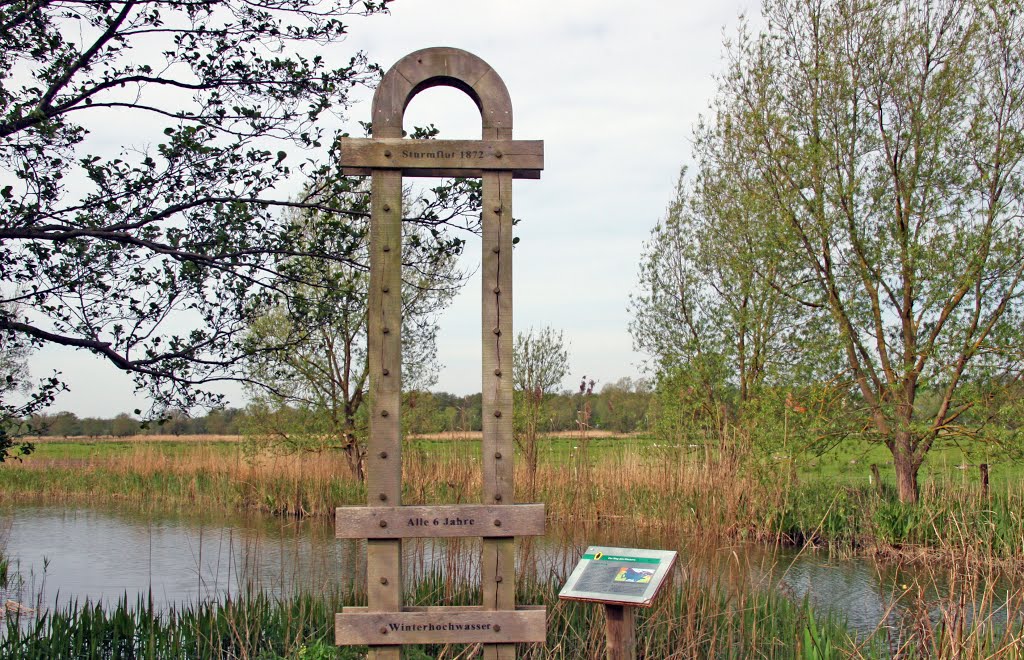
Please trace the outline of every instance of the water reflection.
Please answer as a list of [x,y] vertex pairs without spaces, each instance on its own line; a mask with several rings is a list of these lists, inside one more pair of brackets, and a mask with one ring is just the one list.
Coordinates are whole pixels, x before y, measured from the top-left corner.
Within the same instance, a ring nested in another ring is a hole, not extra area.
[[[151,591],[157,607],[222,597],[252,584],[274,593],[290,593],[299,588],[326,591],[345,590],[365,583],[365,542],[336,540],[330,521],[285,519],[258,515],[171,515],[106,508],[64,508],[49,506],[20,506],[0,511],[7,555],[27,581],[25,592],[36,594],[36,603],[44,607],[76,600],[113,602],[127,595],[130,603]],[[855,631],[871,634],[883,621],[892,626],[923,611],[934,620],[944,614],[936,602],[943,596],[964,594],[964,617],[971,619],[971,606],[986,585],[1003,594],[1015,592],[1023,581],[1003,574],[982,575],[969,579],[919,567],[879,564],[868,559],[833,560],[822,554],[748,546],[717,547],[700,539],[687,539],[625,525],[589,527],[571,524],[559,526],[546,537],[519,542],[519,568],[534,568],[540,577],[563,582],[587,545],[676,548],[681,551],[677,580],[692,580],[727,588],[775,588],[796,599],[809,598],[817,607],[841,612]],[[438,540],[416,539],[403,543],[405,582],[413,583],[437,570],[455,579],[479,580],[479,539]],[[1005,623],[1006,613],[995,604],[996,617]]]
[[[271,591],[289,590],[300,584],[312,586],[332,575],[332,584],[339,584],[340,566],[354,566],[358,548],[334,542],[330,528],[324,524],[256,516],[164,515],[109,509],[21,506],[3,511],[6,552],[44,605],[86,599],[110,602],[127,595],[130,603],[151,590],[157,606],[214,598],[233,593],[247,584],[257,584]],[[351,579],[362,579],[360,574],[352,574]]]

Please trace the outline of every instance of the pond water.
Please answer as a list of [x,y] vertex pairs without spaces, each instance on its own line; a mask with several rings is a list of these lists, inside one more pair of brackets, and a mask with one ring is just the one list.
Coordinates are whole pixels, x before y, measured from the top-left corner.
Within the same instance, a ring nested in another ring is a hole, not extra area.
[[[157,607],[222,597],[252,584],[272,593],[291,593],[298,589],[342,589],[365,582],[365,542],[336,540],[330,520],[299,520],[257,515],[158,514],[121,509],[21,505],[0,509],[0,538],[13,565],[25,581],[21,598],[31,598],[27,605],[44,608],[77,600],[115,602],[126,595],[129,603],[151,592]],[[979,589],[979,584],[960,584],[942,571],[877,563],[865,558],[835,560],[822,553],[766,549],[761,546],[708,547],[699,541],[686,543],[625,526],[584,529],[571,525],[552,531],[544,538],[519,544],[519,563],[562,582],[588,544],[680,548],[680,579],[710,581],[722,586],[746,584],[780,591],[798,600],[807,597],[819,608],[842,613],[851,628],[868,635],[884,620],[895,627],[913,599],[906,594],[920,594],[938,616],[934,602],[958,589]],[[408,541],[404,544],[406,580],[411,582],[435,570],[471,579],[478,578],[479,540],[454,542]],[[996,593],[1014,591],[1013,581],[1001,574]]]

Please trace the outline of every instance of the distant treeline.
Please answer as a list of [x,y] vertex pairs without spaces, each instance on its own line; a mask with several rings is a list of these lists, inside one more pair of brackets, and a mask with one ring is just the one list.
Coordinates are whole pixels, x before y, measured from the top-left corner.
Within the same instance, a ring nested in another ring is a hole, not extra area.
[[[577,430],[582,423],[590,427],[624,433],[647,430],[647,415],[652,393],[646,381],[623,378],[613,383],[607,384],[591,392],[566,392],[543,395],[540,432]],[[404,395],[403,423],[408,433],[432,433],[458,431],[481,431],[481,394],[458,396],[447,393],[411,392]],[[521,392],[515,392],[517,413],[525,407],[520,403]]]
[[27,422],[33,434],[60,437],[127,437],[141,435],[241,435],[247,413],[244,409],[226,408],[212,411],[204,415],[188,415],[179,411],[172,411],[159,420],[146,421],[124,412],[112,418],[80,417],[71,412],[63,411],[52,414],[37,415]]
[[[81,417],[66,411],[35,416],[29,422],[35,434],[60,437],[126,437],[142,435],[241,435],[252,429],[259,416],[246,408],[224,408],[201,415],[172,411],[160,419],[146,422],[125,412],[111,418]],[[647,430],[647,413],[652,394],[645,382],[625,378],[598,388],[589,395],[585,392],[550,394],[544,396],[542,432],[577,430],[582,423],[592,428],[625,433]],[[404,394],[403,425],[406,433],[419,434],[481,430],[481,394],[457,395],[446,392],[428,392],[414,391]]]

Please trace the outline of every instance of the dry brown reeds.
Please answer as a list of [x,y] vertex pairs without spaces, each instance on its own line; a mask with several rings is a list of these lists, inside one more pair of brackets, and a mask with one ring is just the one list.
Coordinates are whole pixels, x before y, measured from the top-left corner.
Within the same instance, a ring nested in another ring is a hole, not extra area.
[[[565,576],[581,543],[599,543],[683,548],[691,558],[700,548],[717,549],[741,539],[778,539],[792,531],[789,516],[805,515],[804,533],[808,539],[858,524],[889,507],[892,532],[929,525],[935,526],[936,548],[958,553],[942,562],[925,562],[935,571],[946,571],[947,593],[926,593],[912,584],[895,590],[908,632],[887,642],[891,653],[943,657],[981,657],[1004,648],[1006,658],[1021,650],[1020,625],[1007,627],[1001,611],[1017,618],[1024,607],[1018,586],[999,592],[995,560],[968,526],[971,514],[992,510],[993,503],[963,496],[960,507],[926,508],[942,492],[923,487],[923,505],[914,510],[879,500],[875,489],[824,488],[820,506],[807,506],[818,495],[792,482],[791,470],[760,478],[741,464],[669,447],[606,451],[583,459],[571,453],[542,457],[537,475],[538,499],[544,501],[563,556],[551,575],[535,575],[538,585]],[[7,497],[42,497],[93,503],[104,499],[154,505],[261,510],[280,514],[330,516],[336,506],[364,503],[366,491],[354,480],[343,455],[302,453],[246,455],[242,447],[197,443],[183,451],[171,451],[156,442],[78,458],[31,459],[4,471],[0,491]],[[751,573],[772,574],[772,569],[716,564],[712,589],[696,574],[688,575],[641,621],[653,654],[686,649],[678,657],[726,650],[731,639],[746,636],[751,648],[776,648],[774,638],[794,632],[771,624],[783,613],[804,630],[818,630],[806,607],[765,600],[750,583]],[[481,501],[480,451],[473,443],[453,442],[427,447],[411,444],[403,454],[404,503],[453,503]],[[479,541],[459,540],[437,553],[429,541],[413,541],[412,552],[420,561],[408,575],[430,602],[452,602],[463,584],[475,583]],[[543,653],[567,658],[580,649],[599,653],[601,624],[592,610],[564,604],[545,591],[553,628],[560,631]],[[523,541],[519,558],[526,566],[531,552],[551,554],[550,540]],[[839,639],[847,654],[867,656]],[[525,480],[516,479],[520,500],[525,492]],[[431,582],[440,562],[444,580]],[[857,509],[866,503],[876,507],[874,514]],[[875,534],[882,536],[881,519],[877,515]]]
[[[766,473],[737,460],[726,461],[678,447],[623,444],[585,456],[571,444],[541,455],[537,476],[537,500],[545,502],[552,523],[586,528],[625,525],[648,533],[661,530],[680,535],[699,535],[710,540],[810,543],[844,551],[870,550],[880,556],[906,557],[928,547],[927,559],[936,553],[960,556],[975,555],[980,562],[995,556],[1015,562],[1024,559],[1024,491],[1008,486],[981,500],[964,485],[923,483],[921,505],[909,507],[882,497],[869,485],[859,489],[822,482],[797,484],[790,469]],[[157,441],[58,457],[35,456],[6,468],[0,480],[0,497],[70,501],[132,500],[151,505],[200,506],[266,511],[285,515],[331,516],[337,506],[365,503],[365,487],[353,478],[344,456],[336,453],[249,454],[237,443],[201,443],[173,449]],[[412,504],[479,502],[482,496],[479,445],[471,442],[410,443],[403,453],[403,503]],[[517,501],[525,501],[528,491],[525,474],[516,473]]]

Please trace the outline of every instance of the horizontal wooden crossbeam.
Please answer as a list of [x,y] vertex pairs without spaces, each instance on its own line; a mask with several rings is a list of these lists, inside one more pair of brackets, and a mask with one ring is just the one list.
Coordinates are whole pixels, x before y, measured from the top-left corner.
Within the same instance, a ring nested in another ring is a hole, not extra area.
[[356,539],[422,538],[427,537],[490,537],[539,536],[544,534],[545,524],[544,504],[517,504],[513,505],[455,505],[368,507],[340,507],[336,509],[336,538]]
[[507,140],[434,140],[341,138],[339,142],[343,175],[370,175],[374,169],[401,170],[403,176],[480,178],[485,171],[512,171],[513,178],[538,179],[543,168],[543,141]]
[[466,643],[491,643],[546,642],[546,608],[542,606],[519,607],[515,610],[486,610],[478,606],[462,607],[404,607],[401,612],[370,612],[364,607],[346,607],[343,612],[335,615],[335,636],[337,645],[378,645]]

